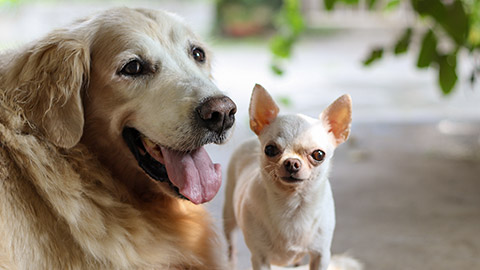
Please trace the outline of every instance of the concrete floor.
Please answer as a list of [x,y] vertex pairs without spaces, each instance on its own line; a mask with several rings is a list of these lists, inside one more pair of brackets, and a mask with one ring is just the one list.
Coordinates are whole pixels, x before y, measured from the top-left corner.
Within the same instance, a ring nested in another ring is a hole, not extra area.
[[[350,254],[364,264],[366,270],[423,270],[480,269],[480,90],[470,90],[464,79],[459,79],[459,86],[454,94],[447,98],[441,96],[436,84],[436,75],[433,70],[419,71],[413,68],[415,55],[398,58],[388,57],[371,69],[364,69],[358,63],[371,44],[388,43],[391,33],[352,32],[339,34],[335,37],[306,40],[301,44],[286,76],[282,78],[272,77],[265,69],[268,64],[268,57],[260,48],[247,46],[217,47],[218,64],[215,69],[218,84],[228,91],[239,107],[237,126],[232,140],[224,146],[211,148],[212,159],[226,167],[232,149],[253,133],[249,132],[246,111],[252,86],[256,82],[262,83],[277,99],[288,96],[294,105],[282,107],[281,112],[300,112],[312,116],[318,115],[328,104],[343,93],[351,93],[353,100],[353,126],[351,139],[337,150],[331,177],[337,212],[337,227],[332,248],[333,252]],[[239,269],[250,268],[250,255],[239,234]],[[211,204],[212,213],[221,220],[222,191]],[[254,63],[244,59],[255,59]]]
[[332,184],[336,200],[338,223],[333,246],[333,252],[349,252],[365,264],[366,269],[412,270],[417,269],[480,269],[480,158],[478,145],[480,126],[477,122],[475,126],[477,132],[470,135],[448,135],[440,133],[436,124],[361,125],[354,128],[353,143],[339,150],[332,176]]
[[[440,270],[463,269],[480,269],[480,150],[479,143],[480,123],[466,123],[442,122],[438,123],[395,124],[367,124],[353,125],[351,140],[337,150],[330,179],[336,203],[337,225],[332,248],[333,254],[346,253],[358,259],[368,270],[408,270],[433,269]],[[225,147],[210,147],[213,160],[225,160],[234,146],[244,136],[240,134],[233,138],[234,143],[229,144]],[[239,270],[250,267],[249,254],[242,241],[242,237],[238,233],[239,250],[238,254]],[[210,206],[218,221],[223,198],[223,189]],[[457,131],[468,126],[468,132],[448,132],[444,125],[457,126]]]

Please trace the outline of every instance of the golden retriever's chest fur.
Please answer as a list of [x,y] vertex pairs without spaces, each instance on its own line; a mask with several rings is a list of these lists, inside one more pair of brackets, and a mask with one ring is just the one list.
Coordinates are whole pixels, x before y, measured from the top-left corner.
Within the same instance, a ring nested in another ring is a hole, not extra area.
[[[167,269],[214,269],[218,267],[201,260],[208,257],[214,262],[214,256],[208,246],[214,244],[214,232],[204,224],[209,222],[205,211],[192,205],[166,201],[157,207],[141,210],[124,201],[129,196],[114,186],[112,180],[81,145],[63,153],[55,152],[55,148],[38,140],[35,136],[19,134],[17,130],[12,130],[0,121],[0,199],[0,266],[12,264],[19,269]],[[165,223],[168,219],[176,220],[175,224]],[[203,231],[192,231],[191,228],[203,228]]]
[[[46,269],[48,268],[48,262],[55,262],[56,266],[65,269],[72,267],[82,267],[81,259],[86,257],[73,238],[69,235],[68,228],[63,220],[56,217],[49,205],[40,195],[33,184],[27,180],[25,169],[17,166],[15,160],[25,158],[24,162],[29,163],[28,157],[17,153],[6,144],[5,137],[11,135],[4,131],[5,126],[0,124],[2,147],[0,151],[0,229],[1,241],[0,245],[3,249],[0,253],[4,255],[4,260],[6,265],[14,264],[19,269],[27,269],[36,267]],[[12,248],[19,245],[25,247],[24,249]],[[22,258],[31,258],[26,261]]]

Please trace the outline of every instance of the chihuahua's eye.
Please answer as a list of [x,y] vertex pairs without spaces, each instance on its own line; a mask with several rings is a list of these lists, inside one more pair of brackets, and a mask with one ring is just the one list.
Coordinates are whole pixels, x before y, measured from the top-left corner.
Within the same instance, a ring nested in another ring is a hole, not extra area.
[[199,47],[192,47],[191,53],[195,61],[199,62],[200,63],[204,63],[206,59],[206,57],[205,53],[203,49]]
[[280,152],[278,148],[276,146],[272,145],[268,145],[266,146],[264,151],[267,156],[272,157],[273,157],[279,154]]
[[121,74],[129,76],[133,76],[138,75],[143,73],[143,67],[142,63],[138,60],[131,60],[131,61],[124,65],[121,71],[120,72]]
[[313,151],[311,155],[314,160],[319,161],[325,160],[324,159],[325,157],[325,153],[321,150],[317,150]]

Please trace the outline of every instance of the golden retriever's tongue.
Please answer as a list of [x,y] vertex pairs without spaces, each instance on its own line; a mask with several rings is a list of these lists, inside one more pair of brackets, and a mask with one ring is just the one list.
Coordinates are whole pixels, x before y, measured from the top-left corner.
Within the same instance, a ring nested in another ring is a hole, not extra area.
[[196,204],[204,203],[210,201],[217,193],[221,185],[221,173],[220,164],[213,164],[209,156],[203,147],[188,153],[170,150],[166,149],[162,147],[162,153],[169,178],[172,183],[179,188],[180,193],[191,201]]

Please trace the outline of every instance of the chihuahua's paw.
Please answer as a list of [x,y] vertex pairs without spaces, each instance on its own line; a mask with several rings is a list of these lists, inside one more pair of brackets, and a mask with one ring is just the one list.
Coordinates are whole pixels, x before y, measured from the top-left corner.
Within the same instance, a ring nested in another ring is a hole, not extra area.
[[330,266],[329,264],[328,270],[363,270],[363,265],[357,260],[350,256],[346,255],[333,255],[331,259]]
[[[328,270],[363,270],[364,268],[362,264],[357,260],[350,256],[346,255],[334,255],[331,259],[330,266],[329,264]],[[272,266],[271,270],[309,270],[309,266],[307,265],[303,265],[292,268],[280,267],[276,266]]]

